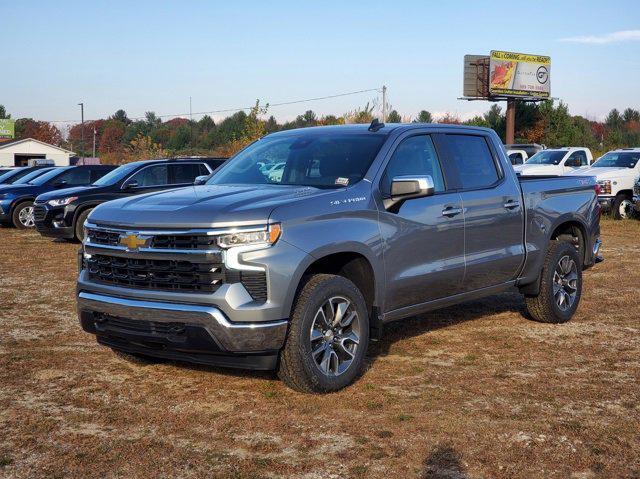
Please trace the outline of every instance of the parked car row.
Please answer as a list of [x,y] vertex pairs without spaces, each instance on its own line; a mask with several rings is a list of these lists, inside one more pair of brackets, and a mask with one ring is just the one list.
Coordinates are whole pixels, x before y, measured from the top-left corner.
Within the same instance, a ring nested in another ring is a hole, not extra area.
[[36,228],[43,236],[83,240],[82,226],[90,213],[97,205],[115,199],[194,184],[197,177],[209,177],[226,159],[220,158],[195,158],[189,158],[139,161],[120,166],[102,165],[91,165],[60,167],[35,167],[15,168],[0,175],[0,223],[23,229]]
[[[596,178],[600,188],[599,201],[604,212],[611,213],[615,219],[629,219],[640,210],[640,148],[625,148],[611,151],[594,161],[590,149],[581,147],[567,147],[563,148],[545,149],[539,151],[529,158],[525,158],[525,150],[508,149],[507,153],[513,165],[514,169],[519,176],[552,176],[569,175],[592,176]],[[523,164],[519,164],[520,158],[524,158]]]

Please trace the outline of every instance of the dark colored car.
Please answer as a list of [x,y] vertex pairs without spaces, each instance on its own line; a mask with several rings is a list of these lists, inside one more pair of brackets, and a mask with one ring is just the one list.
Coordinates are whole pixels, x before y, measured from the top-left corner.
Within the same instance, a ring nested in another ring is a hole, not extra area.
[[38,166],[33,167],[1,168],[0,171],[0,186],[9,184],[13,184],[22,178],[31,173],[35,171],[47,169],[52,167]]
[[20,229],[34,228],[34,200],[40,194],[73,186],[89,185],[117,167],[106,165],[93,165],[91,166],[75,166],[51,168],[47,169],[43,173],[39,170],[34,171],[31,175],[27,175],[17,182],[0,189],[0,222],[12,225]]
[[52,191],[42,195],[36,199],[34,212],[36,228],[44,236],[83,240],[83,225],[88,215],[96,206],[107,201],[150,192],[193,185],[196,178],[200,176],[209,176],[224,163],[225,158],[183,158],[179,159],[152,160],[129,163],[119,167],[89,186]]

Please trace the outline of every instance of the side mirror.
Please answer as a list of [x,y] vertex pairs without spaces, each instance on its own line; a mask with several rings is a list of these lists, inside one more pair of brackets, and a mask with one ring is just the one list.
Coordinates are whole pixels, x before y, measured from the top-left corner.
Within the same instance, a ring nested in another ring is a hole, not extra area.
[[210,175],[204,175],[200,176],[197,176],[194,181],[194,185],[203,185],[207,182],[210,177]]
[[135,188],[139,186],[138,182],[134,180],[135,181],[130,181],[126,183],[123,185],[123,189],[131,189]]
[[432,196],[435,192],[435,187],[432,177],[428,175],[414,175],[409,176],[398,176],[393,178],[391,185],[390,198],[385,200],[385,207],[388,209],[393,206],[406,200],[411,199]]

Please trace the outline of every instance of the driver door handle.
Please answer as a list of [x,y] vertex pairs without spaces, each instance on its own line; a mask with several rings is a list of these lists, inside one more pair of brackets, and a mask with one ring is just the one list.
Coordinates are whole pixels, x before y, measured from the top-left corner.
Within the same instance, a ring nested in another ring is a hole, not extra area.
[[462,208],[450,206],[446,206],[442,211],[442,216],[448,217],[451,218],[463,212]]
[[520,205],[520,203],[519,202],[512,199],[505,201],[504,205],[504,208],[510,210],[518,208]]

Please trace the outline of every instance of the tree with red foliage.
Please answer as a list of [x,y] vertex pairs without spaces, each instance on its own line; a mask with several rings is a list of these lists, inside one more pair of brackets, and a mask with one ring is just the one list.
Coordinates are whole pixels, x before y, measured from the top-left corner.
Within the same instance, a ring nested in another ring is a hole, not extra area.
[[62,136],[60,130],[51,123],[43,121],[35,121],[29,118],[17,119],[15,125],[16,139],[32,138],[46,143],[58,146],[62,141]]
[[122,149],[121,141],[125,131],[124,125],[118,121],[107,121],[102,131],[99,144],[99,151],[102,153],[107,153],[119,151]]

